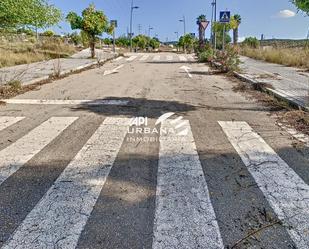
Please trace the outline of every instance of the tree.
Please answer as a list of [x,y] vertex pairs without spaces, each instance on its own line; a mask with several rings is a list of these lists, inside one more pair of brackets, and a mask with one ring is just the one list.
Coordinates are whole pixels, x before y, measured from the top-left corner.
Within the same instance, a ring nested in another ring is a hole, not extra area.
[[[229,32],[231,29],[231,23],[224,24],[222,23],[217,22],[213,24],[214,29],[216,34],[217,45],[217,49],[222,49],[223,47],[223,35],[224,33],[225,41],[224,39],[225,44],[229,44],[232,40],[229,34]],[[225,34],[224,32],[225,29]]]
[[111,45],[113,42],[113,40],[109,38],[105,38],[104,40],[103,38],[103,43],[106,45]]
[[152,49],[156,49],[159,48],[161,43],[160,42],[158,38],[153,38],[149,41],[149,45]]
[[134,47],[137,47],[142,50],[146,49],[147,45],[148,46],[150,38],[144,35],[139,35],[135,37],[134,36],[133,41]]
[[242,20],[240,15],[238,14],[234,14],[236,15],[232,16],[231,21],[231,27],[233,30],[233,43],[235,46],[238,42],[239,32],[239,27],[241,23]]
[[74,32],[68,35],[70,39],[76,46],[82,43],[82,39],[81,35],[76,32]]
[[178,45],[181,47],[183,47],[185,51],[191,52],[193,50],[195,42],[195,38],[190,35],[192,34],[185,34],[187,35],[183,36],[180,37]]
[[117,40],[116,38],[116,45],[120,47],[129,47],[130,45],[130,39],[124,36],[121,37],[120,36]]
[[247,37],[242,43],[243,45],[253,48],[257,48],[261,45],[260,44],[259,40],[255,37]]
[[204,46],[205,42],[205,30],[202,24],[202,23],[207,21],[205,15],[200,15],[197,19],[197,25],[199,26],[198,31],[199,29],[199,44],[200,48]]
[[42,29],[50,27],[58,23],[61,19],[61,11],[53,5],[48,4],[46,0],[0,0],[0,27],[7,29],[16,29],[25,27],[35,29],[38,36],[38,29]]
[[308,15],[309,15],[309,0],[291,0],[294,5],[296,5],[296,7],[300,10],[304,12]]
[[111,34],[113,30],[114,27],[110,25],[108,20],[103,11],[99,11],[94,8],[96,7],[92,4],[82,12],[82,16],[78,16],[75,12],[71,12],[67,15],[66,20],[70,23],[73,30],[78,29],[82,30],[82,31],[88,38],[91,51],[91,57],[94,58],[95,56],[95,45],[97,36],[101,35],[105,32],[109,34]]

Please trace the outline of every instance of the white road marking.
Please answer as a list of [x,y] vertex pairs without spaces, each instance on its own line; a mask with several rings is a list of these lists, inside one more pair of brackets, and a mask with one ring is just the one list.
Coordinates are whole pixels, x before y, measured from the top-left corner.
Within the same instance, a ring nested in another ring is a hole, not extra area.
[[125,60],[131,62],[135,60],[138,56],[132,56],[127,59]]
[[178,56],[180,61],[187,61],[187,58],[185,56],[181,55]]
[[37,154],[52,141],[62,132],[75,121],[79,118],[75,117],[53,117],[45,122],[11,145],[0,152],[0,185],[9,177],[22,167],[26,163]]
[[280,220],[288,227],[287,231],[298,249],[305,249],[309,247],[309,238],[308,234],[309,228],[309,186],[289,167],[263,139],[256,133],[252,129],[246,122],[219,122],[231,143],[240,156],[242,160],[247,167],[249,171]]
[[5,116],[1,116],[0,119],[0,131],[5,129],[14,124],[24,119],[24,117],[13,117]]
[[52,249],[57,248],[68,249],[72,249],[76,247],[80,235],[90,215],[104,185],[125,137],[129,124],[130,120],[122,118],[107,118],[72,161],[36,206],[29,214],[15,232],[3,249],[24,249],[39,248]]
[[[153,249],[178,248],[204,248],[213,249],[224,248],[219,229],[211,202],[206,182],[195,144],[189,121],[186,121],[188,132],[186,136],[178,136],[173,133],[162,133],[160,137],[160,146],[158,172],[157,180],[156,209],[154,225],[154,232]],[[173,127],[168,120],[162,123],[162,130],[168,130]]]
[[191,68],[186,66],[182,66],[182,67],[179,68],[183,70],[187,73],[187,74],[189,78],[192,78],[193,77],[191,73],[188,71],[192,69]]
[[195,57],[194,59],[193,55],[188,55],[188,60],[191,61],[195,61]]
[[166,58],[167,61],[173,61],[173,56],[171,55],[167,55]]
[[119,65],[119,66],[111,70],[106,70],[103,75],[105,76],[108,75],[118,73],[118,70],[122,68],[124,65]]
[[145,55],[141,57],[140,60],[141,61],[146,61],[149,57],[149,55]]
[[159,55],[155,55],[157,56],[154,56],[153,61],[160,61],[161,57]]
[[7,99],[2,101],[6,102],[8,104],[17,104],[38,105],[86,105],[90,106],[107,105],[126,105],[130,102],[129,101],[119,100],[49,100],[29,99]]

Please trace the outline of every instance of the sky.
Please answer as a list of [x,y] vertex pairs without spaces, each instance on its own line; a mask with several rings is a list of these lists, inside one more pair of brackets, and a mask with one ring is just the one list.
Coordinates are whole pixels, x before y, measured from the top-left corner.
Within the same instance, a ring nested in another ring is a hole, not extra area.
[[[239,29],[240,39],[251,36],[260,38],[262,33],[267,38],[303,39],[307,36],[309,25],[309,17],[305,17],[304,13],[298,12],[294,5],[288,0],[217,0],[217,11],[223,10],[229,10],[233,14],[240,14],[242,18],[242,23]],[[167,41],[176,40],[178,31],[180,36],[184,33],[183,23],[179,22],[184,14],[186,21],[186,29],[187,33],[198,33],[196,22],[196,18],[202,14],[206,14],[207,20],[211,19],[211,0],[134,0],[134,5],[140,8],[134,11],[133,20],[133,30],[134,34],[139,34],[139,30],[138,26],[141,25],[141,34],[148,33],[148,27],[152,26],[151,36],[157,35],[161,41]],[[91,3],[94,3],[98,9],[103,10],[109,19],[114,19],[118,20],[117,36],[126,34],[130,23],[130,12],[131,0],[76,0],[72,1],[56,0],[50,0],[49,2],[60,8],[65,16],[70,10],[79,13]],[[65,33],[72,32],[69,25],[65,22],[61,22],[59,27],[51,28],[58,33]],[[210,36],[209,27],[205,35]]]

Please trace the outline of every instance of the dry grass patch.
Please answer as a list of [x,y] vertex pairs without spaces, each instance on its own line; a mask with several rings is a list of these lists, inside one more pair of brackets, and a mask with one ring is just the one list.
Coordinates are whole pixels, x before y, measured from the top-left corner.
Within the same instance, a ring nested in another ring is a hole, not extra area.
[[309,71],[309,48],[274,48],[264,49],[260,48],[256,49],[247,47],[243,47],[241,50],[241,54],[248,57],[273,63],[296,67],[304,68]]
[[27,64],[40,61],[51,59],[68,57],[76,52],[76,48],[72,45],[64,43],[60,40],[54,39],[44,40],[40,42],[36,43],[30,42],[0,42],[0,68],[3,67],[13,66],[23,64]]
[[279,115],[279,119],[281,123],[294,127],[297,130],[308,135],[309,135],[309,113],[307,112],[302,111],[298,110],[294,110],[292,111],[288,111]]

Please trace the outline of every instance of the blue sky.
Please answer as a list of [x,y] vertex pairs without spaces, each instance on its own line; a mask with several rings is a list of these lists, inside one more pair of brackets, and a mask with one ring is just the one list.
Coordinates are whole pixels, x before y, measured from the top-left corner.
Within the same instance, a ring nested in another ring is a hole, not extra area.
[[[230,10],[232,14],[239,13],[242,17],[242,23],[240,27],[240,37],[254,36],[259,37],[263,34],[268,38],[287,38],[300,39],[305,38],[309,25],[309,17],[305,17],[303,13],[298,13],[295,7],[287,0],[261,0],[257,1],[249,0],[217,0],[218,6],[218,11],[223,10]],[[178,21],[185,15],[187,24],[187,32],[193,33],[197,33],[196,17],[202,14],[206,14],[207,18],[211,19],[211,0],[134,0],[135,4],[141,8],[134,12],[134,20],[133,25],[134,33],[138,34],[138,24],[142,25],[142,33],[145,33],[150,24],[153,28],[152,35],[158,34],[159,38],[163,41],[176,39],[175,30],[182,34],[183,32],[183,24]],[[71,1],[55,0],[48,1],[61,8],[65,15],[70,11],[80,12],[91,3],[94,3],[98,8],[103,10],[109,19],[118,19],[118,26],[117,35],[121,35],[126,33],[129,26],[131,0],[77,0]],[[69,25],[65,23],[61,23],[61,29],[55,28],[53,29],[58,32],[71,32]],[[207,37],[209,37],[209,28]]]

